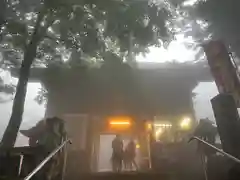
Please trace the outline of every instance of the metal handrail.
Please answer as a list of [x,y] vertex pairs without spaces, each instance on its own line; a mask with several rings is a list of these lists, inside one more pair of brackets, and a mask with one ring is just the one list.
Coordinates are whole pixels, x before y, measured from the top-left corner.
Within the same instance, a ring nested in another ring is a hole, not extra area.
[[205,141],[198,137],[194,136],[195,137],[190,138],[189,142],[193,141],[191,140],[196,140],[201,143],[211,148],[220,153],[229,159],[233,160],[235,162],[240,164],[240,159],[237,158],[226,152],[221,149],[220,149],[209,143]]
[[52,158],[68,143],[72,144],[71,143],[71,141],[72,140],[68,139],[66,140],[60,145],[55,149],[42,161],[41,162],[35,169],[26,176],[23,180],[30,180],[43,166]]
[[18,176],[22,175],[21,174],[22,168],[23,163],[24,155],[21,154],[20,157],[19,165],[18,172]]

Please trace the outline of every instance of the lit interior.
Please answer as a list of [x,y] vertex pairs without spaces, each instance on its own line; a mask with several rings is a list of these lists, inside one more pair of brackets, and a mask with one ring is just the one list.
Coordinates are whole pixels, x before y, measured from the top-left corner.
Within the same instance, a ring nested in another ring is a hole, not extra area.
[[161,123],[157,124],[154,124],[155,127],[172,127],[172,124],[166,124]]
[[162,128],[158,128],[155,132],[155,136],[157,140],[161,135],[163,133],[163,129]]
[[166,135],[168,134],[169,130],[173,129],[172,128],[172,124],[168,121],[159,121],[161,122],[154,123],[155,135],[155,137],[157,141],[161,140],[166,139]]
[[138,149],[140,148],[140,144],[137,143],[136,146],[137,150]]
[[191,119],[188,117],[184,117],[181,122],[180,125],[181,129],[186,130],[190,129],[191,123]]
[[147,123],[146,125],[146,129],[149,131],[153,130],[152,129],[152,124],[151,123]]

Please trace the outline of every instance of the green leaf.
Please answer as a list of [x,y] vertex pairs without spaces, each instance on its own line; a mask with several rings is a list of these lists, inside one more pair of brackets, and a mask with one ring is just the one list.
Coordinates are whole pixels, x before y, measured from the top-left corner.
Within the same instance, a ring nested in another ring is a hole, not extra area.
[[28,33],[27,29],[25,24],[17,21],[11,20],[9,20],[6,25],[7,30],[10,34],[17,35],[26,36]]

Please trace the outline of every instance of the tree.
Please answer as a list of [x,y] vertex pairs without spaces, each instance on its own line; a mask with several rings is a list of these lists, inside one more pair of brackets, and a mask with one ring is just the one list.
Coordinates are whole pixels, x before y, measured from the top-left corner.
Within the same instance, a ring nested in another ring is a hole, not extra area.
[[[2,31],[3,31],[2,29],[4,25],[6,22],[7,13],[6,15],[7,9],[7,0],[4,0],[0,1],[0,42],[2,39]],[[3,78],[0,75],[0,93],[13,94],[14,90],[14,86],[11,84],[7,84],[5,83]],[[5,64],[3,60],[0,60],[0,73],[5,70]],[[0,97],[0,103],[6,102],[9,100],[1,97]]]
[[[0,78],[0,93],[4,95],[2,96],[7,95],[11,95],[15,92],[15,88],[14,85],[10,84],[6,84],[3,79],[4,78]],[[0,97],[0,103],[4,103],[9,101],[10,99],[11,101],[11,97],[9,100],[9,98],[5,98],[1,96]]]
[[[80,52],[81,56],[85,55],[93,57],[101,58],[102,55],[108,48],[105,42],[108,40],[115,43],[121,53],[126,53],[129,49],[129,36],[132,36],[132,44],[134,48],[134,53],[151,45],[156,45],[161,43],[160,39],[164,40],[168,40],[170,31],[167,30],[167,20],[171,17],[169,12],[165,9],[161,9],[154,3],[150,4],[146,1],[132,1],[126,0],[122,1],[112,0],[107,1],[91,0],[87,1],[79,0],[35,0],[29,1],[25,0],[17,1],[9,1],[12,12],[15,12],[15,16],[8,18],[5,28],[6,37],[5,41],[10,42],[12,49],[23,57],[20,68],[19,77],[12,109],[12,114],[8,125],[1,142],[3,146],[10,147],[14,145],[19,128],[22,121],[27,84],[30,73],[31,66],[41,64],[44,57],[46,64],[55,60],[57,53],[60,61],[65,58],[59,52],[61,49],[65,51],[65,55],[74,51]],[[47,52],[47,46],[49,41],[56,44],[55,48],[50,48],[51,52]]]
[[3,0],[1,1],[0,2],[0,30],[4,24],[6,19],[6,15],[7,3],[6,4],[7,0]]
[[239,11],[238,6],[239,8],[240,2],[237,0],[231,0],[227,1],[221,0],[199,0],[192,6],[184,7],[184,9],[188,14],[188,19],[191,24],[191,28],[189,28],[187,34],[194,37],[198,43],[202,43],[208,40],[213,39],[219,39],[223,41],[229,48],[239,56],[240,56],[240,25],[238,21]]

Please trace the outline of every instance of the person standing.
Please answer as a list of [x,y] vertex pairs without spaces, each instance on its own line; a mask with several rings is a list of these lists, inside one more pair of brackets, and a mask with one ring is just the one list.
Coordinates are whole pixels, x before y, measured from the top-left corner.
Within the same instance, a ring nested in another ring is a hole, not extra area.
[[121,172],[122,170],[123,153],[123,142],[120,136],[118,135],[116,135],[116,136],[112,142],[112,168],[113,172]]
[[138,169],[137,164],[135,160],[136,154],[136,144],[133,139],[131,139],[126,148],[124,153],[125,155],[125,165],[126,169],[133,170],[133,165],[134,165],[136,170]]

